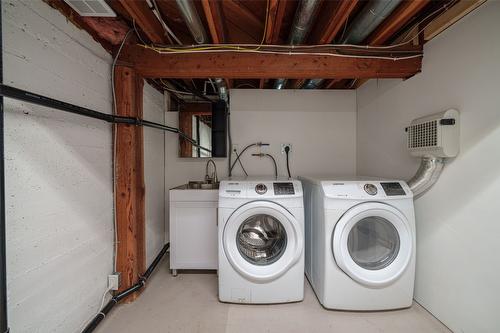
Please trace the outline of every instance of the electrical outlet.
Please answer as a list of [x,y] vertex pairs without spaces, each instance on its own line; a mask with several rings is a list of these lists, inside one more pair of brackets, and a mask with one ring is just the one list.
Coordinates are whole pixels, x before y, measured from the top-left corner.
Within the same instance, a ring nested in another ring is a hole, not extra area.
[[119,288],[120,283],[121,273],[117,273],[109,275],[108,276],[108,288],[111,290],[118,290]]
[[282,143],[281,146],[281,153],[284,154],[285,154],[285,148],[288,147],[289,147],[289,152],[293,151],[292,150],[292,144],[288,143]]

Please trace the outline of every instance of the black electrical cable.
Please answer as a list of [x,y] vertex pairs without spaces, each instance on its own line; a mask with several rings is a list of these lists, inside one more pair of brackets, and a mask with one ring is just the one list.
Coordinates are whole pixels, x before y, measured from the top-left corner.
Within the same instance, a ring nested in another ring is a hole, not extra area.
[[[3,97],[0,97],[0,333],[9,333],[8,320],[7,294],[6,259],[6,230],[5,207],[5,178],[4,145],[4,102]],[[3,51],[2,28],[2,14],[3,12],[1,2],[0,3],[0,52],[1,50],[0,59],[0,83],[3,84]]]
[[132,117],[120,116],[104,113],[54,99],[41,95],[30,92],[2,84],[0,86],[0,96],[7,97],[47,107],[74,114],[104,121],[115,124],[125,124],[149,127],[179,134],[183,138],[190,142],[194,146],[211,153],[211,150],[200,145],[197,142],[177,128]]
[[270,158],[273,162],[274,166],[275,176],[276,180],[278,178],[278,174],[277,165],[275,158],[270,154],[266,153],[255,153],[251,155],[261,157],[266,156]]
[[169,248],[171,243],[167,243],[162,249],[153,262],[148,268],[144,274],[140,278],[138,283],[131,287],[113,296],[111,299],[100,311],[84,329],[81,333],[90,333],[94,331],[99,324],[119,301],[125,298],[135,292],[143,288],[154,270],[158,265],[161,260]]
[[240,159],[239,160],[239,155],[236,149],[235,148],[234,152],[238,159],[239,163],[239,164],[241,167],[246,176],[248,176],[248,174],[243,165]]
[[286,165],[287,169],[288,177],[291,178],[291,174],[289,164],[289,158],[290,146],[285,146],[284,150],[286,155]]
[[247,150],[252,147],[257,146],[269,146],[269,144],[268,143],[256,142],[258,143],[253,143],[246,146],[237,157],[235,161],[232,164],[229,171],[229,175],[231,176],[233,170],[235,165],[240,159],[240,158],[244,153]]
[[277,165],[275,158],[270,154],[266,153],[265,156],[267,156],[271,158],[273,162],[274,166],[275,173],[275,177],[276,179],[278,178],[278,174]]

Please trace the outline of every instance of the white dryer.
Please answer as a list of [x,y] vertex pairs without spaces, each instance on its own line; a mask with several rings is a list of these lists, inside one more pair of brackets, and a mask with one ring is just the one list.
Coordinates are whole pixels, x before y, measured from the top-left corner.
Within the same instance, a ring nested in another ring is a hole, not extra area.
[[233,179],[220,182],[218,217],[219,298],[221,302],[241,303],[279,303],[301,301],[304,296],[304,222],[303,193],[301,183],[297,180]]
[[411,306],[413,297],[415,268],[415,225],[413,195],[407,184],[402,181],[385,181],[362,178],[347,180],[345,179],[302,177],[305,195],[306,247],[305,272],[319,300],[324,307],[330,309],[363,311],[397,309]]

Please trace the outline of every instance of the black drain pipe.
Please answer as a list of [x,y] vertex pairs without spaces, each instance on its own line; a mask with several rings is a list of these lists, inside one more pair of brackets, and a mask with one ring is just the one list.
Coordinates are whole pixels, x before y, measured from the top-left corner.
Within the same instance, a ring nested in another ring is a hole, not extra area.
[[[9,332],[8,321],[7,297],[6,274],[6,242],[5,199],[5,174],[4,151],[4,101],[2,96],[0,96],[0,332],[5,333]],[[3,83],[3,50],[2,27],[2,10],[1,6],[2,2],[0,0],[0,52],[1,50],[0,59],[0,83]]]
[[81,333],[90,333],[94,331],[99,324],[106,316],[117,303],[121,300],[135,292],[141,289],[145,286],[146,282],[162,258],[169,248],[170,244],[171,243],[167,243],[162,249],[155,259],[145,272],[144,275],[140,277],[139,282],[133,286],[113,296],[111,299],[103,308],[94,318],[84,329]]
[[127,124],[148,127],[178,134],[183,138],[190,142],[194,146],[211,153],[211,150],[201,146],[197,142],[177,128],[172,127],[137,118],[132,117],[112,115],[82,107],[41,95],[2,84],[0,86],[0,96],[11,98],[34,104],[39,105],[58,110],[103,121],[114,124]]

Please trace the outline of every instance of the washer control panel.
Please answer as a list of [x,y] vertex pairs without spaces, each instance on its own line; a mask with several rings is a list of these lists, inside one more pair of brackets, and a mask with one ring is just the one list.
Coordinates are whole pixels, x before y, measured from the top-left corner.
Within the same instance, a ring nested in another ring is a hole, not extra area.
[[380,183],[384,191],[387,196],[399,196],[404,195],[406,194],[403,188],[399,182],[382,182]]
[[274,194],[277,195],[294,195],[295,193],[294,186],[292,182],[274,182],[273,184],[274,190]]
[[321,180],[321,185],[326,196],[332,198],[361,199],[365,199],[376,200],[382,198],[389,198],[400,199],[406,197],[412,197],[413,195],[407,184],[403,181],[358,180],[338,181]]
[[267,191],[267,186],[264,184],[260,183],[256,185],[255,188],[256,193],[260,194],[261,195],[265,194]]
[[233,179],[221,181],[219,188],[219,198],[248,198],[262,200],[268,200],[274,198],[285,199],[302,198],[303,192],[301,182],[293,179],[283,178],[283,180],[277,179]]
[[372,196],[377,194],[378,192],[377,188],[374,184],[368,183],[364,185],[364,189],[367,194],[372,195]]

